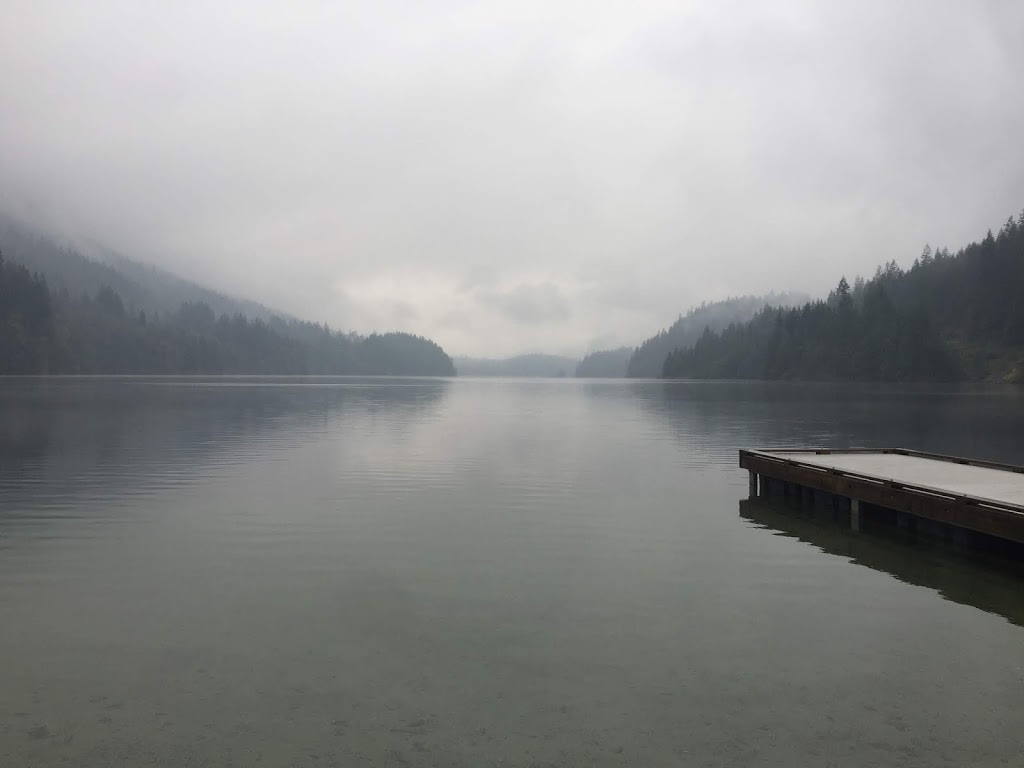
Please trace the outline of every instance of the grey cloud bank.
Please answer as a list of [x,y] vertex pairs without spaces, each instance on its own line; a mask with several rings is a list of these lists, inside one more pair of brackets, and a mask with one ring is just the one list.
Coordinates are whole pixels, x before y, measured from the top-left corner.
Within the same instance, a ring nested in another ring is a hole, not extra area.
[[1024,101],[1016,96],[1024,66],[1024,6],[1015,2],[939,3],[400,3],[180,4],[8,2],[0,11],[0,207],[72,237],[97,239],[137,258],[333,326],[363,331],[402,328],[433,337],[453,354],[494,355],[533,351],[579,354],[596,345],[636,343],[700,300],[777,289],[825,292],[841,274],[870,273],[880,261],[910,262],[926,241],[955,248],[1024,206]]

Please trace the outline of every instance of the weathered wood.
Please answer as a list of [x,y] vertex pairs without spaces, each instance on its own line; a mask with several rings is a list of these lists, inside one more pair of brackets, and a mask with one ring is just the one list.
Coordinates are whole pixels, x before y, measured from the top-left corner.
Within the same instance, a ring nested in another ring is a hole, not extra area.
[[[767,479],[828,492],[859,502],[856,507],[859,523],[859,503],[866,503],[954,526],[1024,543],[1024,505],[1002,499],[958,492],[955,488],[916,484],[899,477],[889,477],[826,466],[814,460],[813,456],[833,456],[845,454],[867,454],[905,456],[936,462],[949,462],[1019,475],[1024,474],[1024,467],[990,462],[981,462],[902,449],[869,450],[857,449],[846,451],[819,449],[782,449],[778,450],[740,450],[740,467]],[[1014,484],[1024,481],[1013,477]],[[896,461],[894,471],[900,469]]]

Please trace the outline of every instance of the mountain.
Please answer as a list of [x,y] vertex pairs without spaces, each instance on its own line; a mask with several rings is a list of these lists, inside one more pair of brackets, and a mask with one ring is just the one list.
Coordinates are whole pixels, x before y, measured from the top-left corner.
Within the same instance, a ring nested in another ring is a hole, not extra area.
[[629,361],[635,350],[631,347],[622,347],[614,350],[605,350],[593,352],[585,356],[576,367],[575,376],[581,378],[625,378]]
[[674,350],[691,346],[700,338],[705,328],[709,328],[713,331],[724,329],[731,324],[745,322],[766,306],[794,306],[806,302],[809,297],[803,294],[793,292],[769,293],[765,296],[745,296],[709,303],[703,303],[678,318],[671,326],[640,344],[632,354],[627,367],[627,376],[637,378],[660,378],[666,357]]
[[0,224],[0,374],[322,374],[454,376],[455,370],[450,357],[433,341],[405,333],[373,334],[367,337],[331,331],[327,326],[278,315],[258,304],[225,296],[171,274],[122,259],[104,265],[6,218]]
[[503,359],[488,359],[465,357],[457,357],[453,360],[459,376],[496,377],[531,377],[550,378],[571,376],[575,370],[577,363],[576,359],[556,355],[536,354],[527,354]]
[[764,309],[748,322],[735,324],[719,332],[706,331],[693,347],[675,351],[665,360],[664,376],[671,377],[910,381],[991,380],[1024,381],[1024,213],[1016,221],[1011,217],[995,236],[990,230],[981,242],[970,243],[952,256],[946,248],[933,252],[928,245],[909,270],[903,270],[893,261],[879,268],[871,280],[856,279],[852,288],[843,277],[827,299],[792,309]]
[[65,289],[70,295],[87,294],[94,295],[103,287],[114,289],[130,309],[153,315],[176,311],[183,303],[200,302],[207,304],[219,316],[241,314],[254,319],[285,315],[256,302],[230,297],[151,265],[143,264],[100,247],[94,249],[99,258],[90,258],[75,247],[64,243],[0,211],[0,249],[7,260],[20,264],[43,276],[50,288],[58,293]]

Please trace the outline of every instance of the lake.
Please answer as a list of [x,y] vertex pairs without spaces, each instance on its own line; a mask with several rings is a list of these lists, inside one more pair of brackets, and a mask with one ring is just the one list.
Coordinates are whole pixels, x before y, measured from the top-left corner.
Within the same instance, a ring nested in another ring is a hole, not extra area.
[[1024,574],[937,545],[851,531],[747,501],[747,476],[736,467],[738,447],[891,445],[1024,464],[1024,394],[998,389],[708,382],[302,378],[119,379],[0,379],[0,766],[956,766],[1019,765],[1024,742]]

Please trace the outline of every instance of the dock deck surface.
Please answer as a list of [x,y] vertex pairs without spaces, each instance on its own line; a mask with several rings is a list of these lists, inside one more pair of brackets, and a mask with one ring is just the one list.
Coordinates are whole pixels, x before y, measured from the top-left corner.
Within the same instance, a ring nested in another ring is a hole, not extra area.
[[951,494],[1024,507],[1024,474],[991,467],[957,463],[947,460],[895,453],[869,452],[848,453],[840,452],[822,454],[814,451],[800,452],[778,452],[779,457],[806,464],[934,490]]
[[[824,492],[823,503],[831,503],[833,511],[848,509],[852,526],[859,526],[861,505],[866,504],[869,510],[885,509],[948,526],[942,530],[957,536],[956,529],[966,529],[1024,545],[1024,466],[969,459],[898,448],[876,449],[777,448],[739,451],[740,467],[750,472],[750,497],[780,495],[791,498],[795,490],[802,503],[818,504],[818,492]],[[906,525],[916,528],[918,524],[908,519]]]

